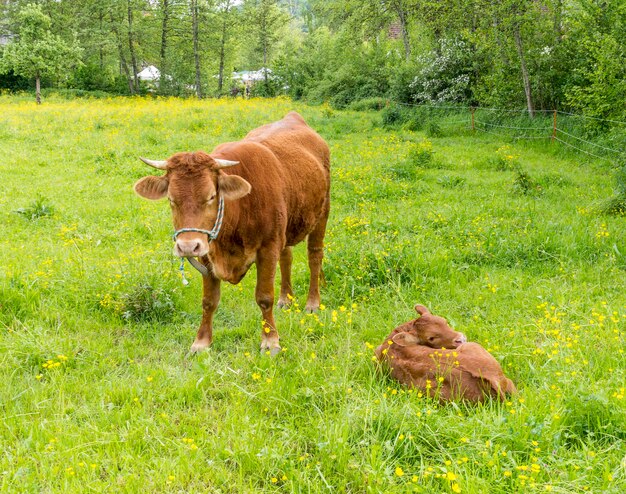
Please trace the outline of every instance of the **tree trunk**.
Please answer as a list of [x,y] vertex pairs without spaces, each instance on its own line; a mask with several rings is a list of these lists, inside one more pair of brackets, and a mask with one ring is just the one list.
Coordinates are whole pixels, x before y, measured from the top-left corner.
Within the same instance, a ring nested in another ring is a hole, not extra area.
[[138,70],[137,62],[136,57],[134,45],[134,39],[132,28],[133,23],[133,19],[131,1],[129,0],[127,2],[128,26],[128,37],[129,51],[131,59],[131,64],[133,72],[133,83],[135,91],[139,91]]
[[126,77],[129,89],[129,93],[132,95],[135,94],[133,83],[126,59],[124,54],[123,45],[123,41],[114,19],[111,14],[111,29],[115,36],[116,41],[118,49],[119,58],[120,64],[120,73],[124,73]]
[[268,53],[268,37],[269,35],[267,31],[267,11],[264,10],[261,25],[261,36],[263,51],[263,70],[265,90],[265,96],[268,96],[269,92],[269,85],[267,69]]
[[192,14],[192,26],[193,48],[195,67],[195,78],[196,96],[201,99],[203,97],[202,93],[200,64],[199,41],[199,34],[198,7],[197,0],[192,0],[191,6]]
[[394,2],[394,7],[398,16],[400,22],[403,42],[405,51],[405,59],[408,61],[411,55],[411,51],[410,40],[408,31],[407,18],[406,14],[400,1],[396,1],[398,2]]
[[263,62],[264,78],[264,82],[267,90],[268,86],[268,82],[267,63],[267,55],[268,51],[267,47],[267,43],[263,43]]
[[169,0],[162,0],[162,10],[163,14],[161,35],[160,58],[160,69],[159,90],[163,90],[163,82],[165,77],[167,66],[167,47],[168,25],[170,13],[169,10]]
[[[99,66],[101,71],[104,71],[104,53],[102,45],[100,42],[99,47]],[[100,11],[99,14],[99,23],[100,33],[104,32],[103,31],[103,25],[104,15],[102,11]]]
[[520,60],[523,81],[527,104],[528,113],[531,118],[534,117],[534,107],[532,99],[532,95],[530,81],[525,59],[519,24],[514,25],[514,38]]
[[563,4],[563,0],[556,0],[554,10],[554,26],[555,42],[559,44],[562,40],[563,35],[562,26],[562,18]]
[[225,62],[225,49],[227,29],[227,18],[228,12],[226,9],[223,14],[224,16],[222,28],[222,33],[220,45],[219,65],[218,82],[218,87],[217,91],[219,96],[221,96],[223,87],[223,78]]
[[41,104],[41,100],[40,81],[40,76],[38,72],[36,75],[36,102],[38,105]]

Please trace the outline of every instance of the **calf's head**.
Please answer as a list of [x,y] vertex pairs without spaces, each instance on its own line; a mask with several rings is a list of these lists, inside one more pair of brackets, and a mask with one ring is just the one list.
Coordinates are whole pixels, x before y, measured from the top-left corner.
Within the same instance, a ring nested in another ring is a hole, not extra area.
[[[174,228],[178,231],[185,228],[207,230],[211,230],[214,226],[217,218],[219,199],[236,200],[248,194],[251,190],[250,183],[236,175],[227,175],[221,169],[239,164],[238,162],[214,158],[202,151],[177,153],[164,161],[156,161],[140,158],[148,165],[166,172],[164,176],[148,176],[141,179],[134,185],[135,192],[146,199],[155,200],[167,197],[170,203]],[[193,257],[206,255],[208,251],[209,239],[205,233],[190,231],[180,233],[176,238],[174,254],[180,257]]]
[[422,345],[434,348],[446,348],[451,349],[456,348],[467,341],[465,335],[452,329],[444,318],[431,314],[427,308],[421,305],[416,305],[415,308],[420,317],[410,322],[407,330],[397,333],[392,339],[394,343],[400,346]]

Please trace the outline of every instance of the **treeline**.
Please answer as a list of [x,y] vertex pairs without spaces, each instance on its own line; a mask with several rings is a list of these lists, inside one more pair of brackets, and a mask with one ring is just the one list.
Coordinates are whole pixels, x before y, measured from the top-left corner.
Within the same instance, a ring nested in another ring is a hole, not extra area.
[[[365,100],[379,105],[382,97],[404,103],[456,103],[504,108],[525,108],[530,112],[556,108],[600,118],[626,118],[626,0],[452,0],[445,2],[432,0],[46,0],[37,3],[50,21],[48,31],[81,51],[73,67],[64,64],[45,73],[44,85],[132,94],[145,90],[136,76],[143,67],[154,64],[163,74],[154,91],[163,94],[193,94],[199,97],[229,95],[240,83],[232,77],[233,71],[269,69],[252,88],[253,94],[270,96],[281,93],[315,102],[327,101],[340,108]],[[4,0],[0,25],[7,46],[18,41],[24,18],[19,17],[28,2]],[[20,68],[3,63],[3,87],[18,85]]]

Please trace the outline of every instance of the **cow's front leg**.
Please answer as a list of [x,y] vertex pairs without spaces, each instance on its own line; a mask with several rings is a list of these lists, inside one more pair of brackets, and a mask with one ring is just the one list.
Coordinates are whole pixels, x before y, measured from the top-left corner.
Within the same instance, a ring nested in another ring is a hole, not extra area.
[[279,338],[274,319],[273,311],[274,297],[274,283],[278,254],[270,249],[258,251],[256,260],[257,268],[257,281],[255,293],[256,301],[261,310],[262,318],[261,352],[269,351],[272,356],[280,352]]
[[202,320],[195,340],[191,347],[191,352],[195,353],[203,350],[210,346],[212,342],[213,330],[212,325],[214,313],[218,306],[220,298],[220,280],[214,276],[209,268],[209,274],[203,277]]

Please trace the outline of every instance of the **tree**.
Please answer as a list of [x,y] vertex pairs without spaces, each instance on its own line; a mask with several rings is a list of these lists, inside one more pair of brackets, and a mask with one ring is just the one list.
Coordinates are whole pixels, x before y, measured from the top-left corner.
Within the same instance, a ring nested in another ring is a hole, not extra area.
[[222,94],[223,90],[224,74],[226,55],[227,44],[228,44],[231,36],[231,32],[237,21],[236,15],[237,11],[235,8],[236,4],[236,0],[222,0],[217,7],[217,14],[220,22],[219,55],[218,83],[217,92],[218,96]]
[[195,75],[195,86],[196,96],[201,99],[203,97],[202,88],[199,40],[199,13],[198,0],[191,0],[190,9],[191,9],[192,27],[193,48]]
[[17,39],[6,46],[1,60],[0,69],[4,72],[13,71],[14,74],[36,80],[36,103],[41,104],[40,88],[42,76],[57,76],[67,71],[73,66],[79,64],[81,49],[75,41],[68,43],[50,31],[51,19],[43,13],[40,6],[35,4],[29,4],[19,11],[18,18],[19,26]]
[[281,36],[281,29],[289,22],[289,15],[279,7],[276,0],[249,0],[246,4],[248,16],[248,22],[251,27],[250,33],[254,44],[255,50],[262,57],[262,65],[264,72],[264,82],[266,94],[270,92],[269,87],[268,66],[273,50]]

